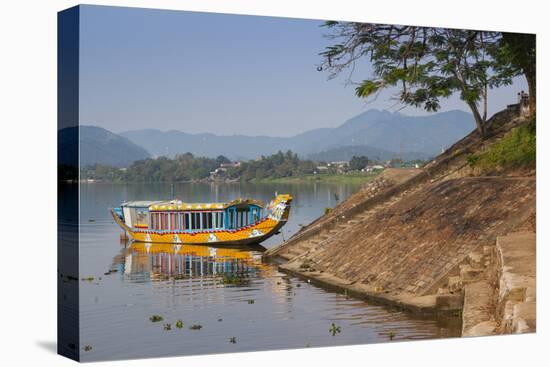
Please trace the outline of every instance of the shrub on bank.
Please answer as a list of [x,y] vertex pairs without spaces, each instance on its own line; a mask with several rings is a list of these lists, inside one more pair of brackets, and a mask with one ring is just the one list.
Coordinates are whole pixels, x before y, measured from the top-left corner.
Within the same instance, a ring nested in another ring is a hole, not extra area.
[[534,168],[536,163],[536,124],[534,119],[529,122],[513,129],[505,135],[502,139],[491,146],[485,151],[479,154],[473,154],[468,157],[468,162],[471,167],[478,169],[484,172],[514,168]]

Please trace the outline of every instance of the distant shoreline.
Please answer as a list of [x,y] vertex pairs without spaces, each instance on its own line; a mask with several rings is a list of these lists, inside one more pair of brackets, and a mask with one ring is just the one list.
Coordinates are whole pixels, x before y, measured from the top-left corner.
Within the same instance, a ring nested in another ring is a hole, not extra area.
[[216,184],[237,183],[266,183],[274,184],[278,183],[282,184],[293,183],[339,183],[356,184],[369,182],[380,173],[351,173],[349,174],[312,174],[274,178],[254,179],[248,181],[242,180],[220,180],[204,179],[198,180],[176,181],[119,181],[97,180],[71,180],[61,181],[61,183],[68,184],[84,183],[85,184],[171,184],[194,183],[212,183]]

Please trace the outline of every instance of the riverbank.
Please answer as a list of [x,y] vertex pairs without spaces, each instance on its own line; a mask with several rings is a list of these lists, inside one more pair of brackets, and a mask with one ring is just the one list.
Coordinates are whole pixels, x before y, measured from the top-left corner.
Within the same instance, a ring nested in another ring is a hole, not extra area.
[[[373,300],[417,313],[463,315],[464,324],[478,325],[479,315],[470,319],[475,310],[486,309],[486,304],[472,304],[469,300],[478,299],[484,294],[491,299],[487,303],[496,304],[493,295],[501,290],[500,282],[485,284],[475,289],[469,284],[489,278],[489,274],[502,274],[506,268],[493,263],[491,271],[477,266],[486,262],[485,252],[496,248],[498,239],[526,227],[534,234],[535,229],[528,225],[533,222],[536,210],[536,182],[534,169],[522,167],[506,170],[503,176],[480,176],[472,166],[469,157],[489,150],[514,128],[528,122],[515,117],[511,111],[503,111],[493,118],[492,130],[486,139],[482,140],[474,132],[458,142],[425,167],[399,182],[388,180],[389,170],[335,208],[332,212],[311,223],[286,242],[267,252],[266,257],[279,257],[288,261],[280,266],[281,270],[333,287],[352,296]],[[495,308],[489,314],[503,332],[530,332],[532,327],[502,328]],[[532,305],[507,307],[524,310],[526,322],[516,324],[534,325]],[[532,256],[528,266],[535,271],[534,252],[526,256]],[[473,334],[464,333],[464,335],[483,335],[481,329],[473,329]],[[500,279],[501,275],[492,275],[491,279]]]
[[62,181],[65,183],[100,183],[121,184],[166,183],[170,184],[191,183],[255,183],[278,184],[315,183],[342,184],[364,184],[369,182],[378,176],[379,172],[375,173],[357,173],[334,174],[326,174],[291,176],[285,177],[258,179],[254,179],[247,181],[236,179],[214,179],[208,178],[192,180],[168,182],[132,181],[112,181],[101,179],[92,179],[72,180]]
[[249,182],[258,183],[314,183],[316,182],[342,184],[358,184],[367,183],[377,177],[379,173],[364,173],[359,172],[359,173],[328,174],[323,174],[294,176],[275,178],[255,179]]

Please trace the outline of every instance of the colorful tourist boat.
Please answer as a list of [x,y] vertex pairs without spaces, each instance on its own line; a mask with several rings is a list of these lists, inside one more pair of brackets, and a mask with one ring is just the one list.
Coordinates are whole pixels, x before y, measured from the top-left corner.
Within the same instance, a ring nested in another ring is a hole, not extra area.
[[288,220],[292,198],[289,194],[278,194],[265,208],[261,201],[252,199],[238,199],[225,203],[185,203],[178,200],[166,201],[132,201],[122,203],[120,207],[111,210],[112,215],[117,224],[122,228],[130,239],[137,242],[154,243],[193,244],[242,245],[259,243],[278,233],[280,229]]

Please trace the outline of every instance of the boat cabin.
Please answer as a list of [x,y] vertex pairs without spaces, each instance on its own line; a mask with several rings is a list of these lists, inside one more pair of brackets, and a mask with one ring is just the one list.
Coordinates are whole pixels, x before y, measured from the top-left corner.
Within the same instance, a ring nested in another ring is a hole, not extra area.
[[170,201],[137,201],[123,203],[120,208],[114,209],[118,216],[131,228],[150,230],[157,232],[198,232],[224,230],[235,230],[252,225],[260,221],[264,216],[264,204],[257,200],[247,199],[238,199],[228,203],[185,203],[176,200]]

